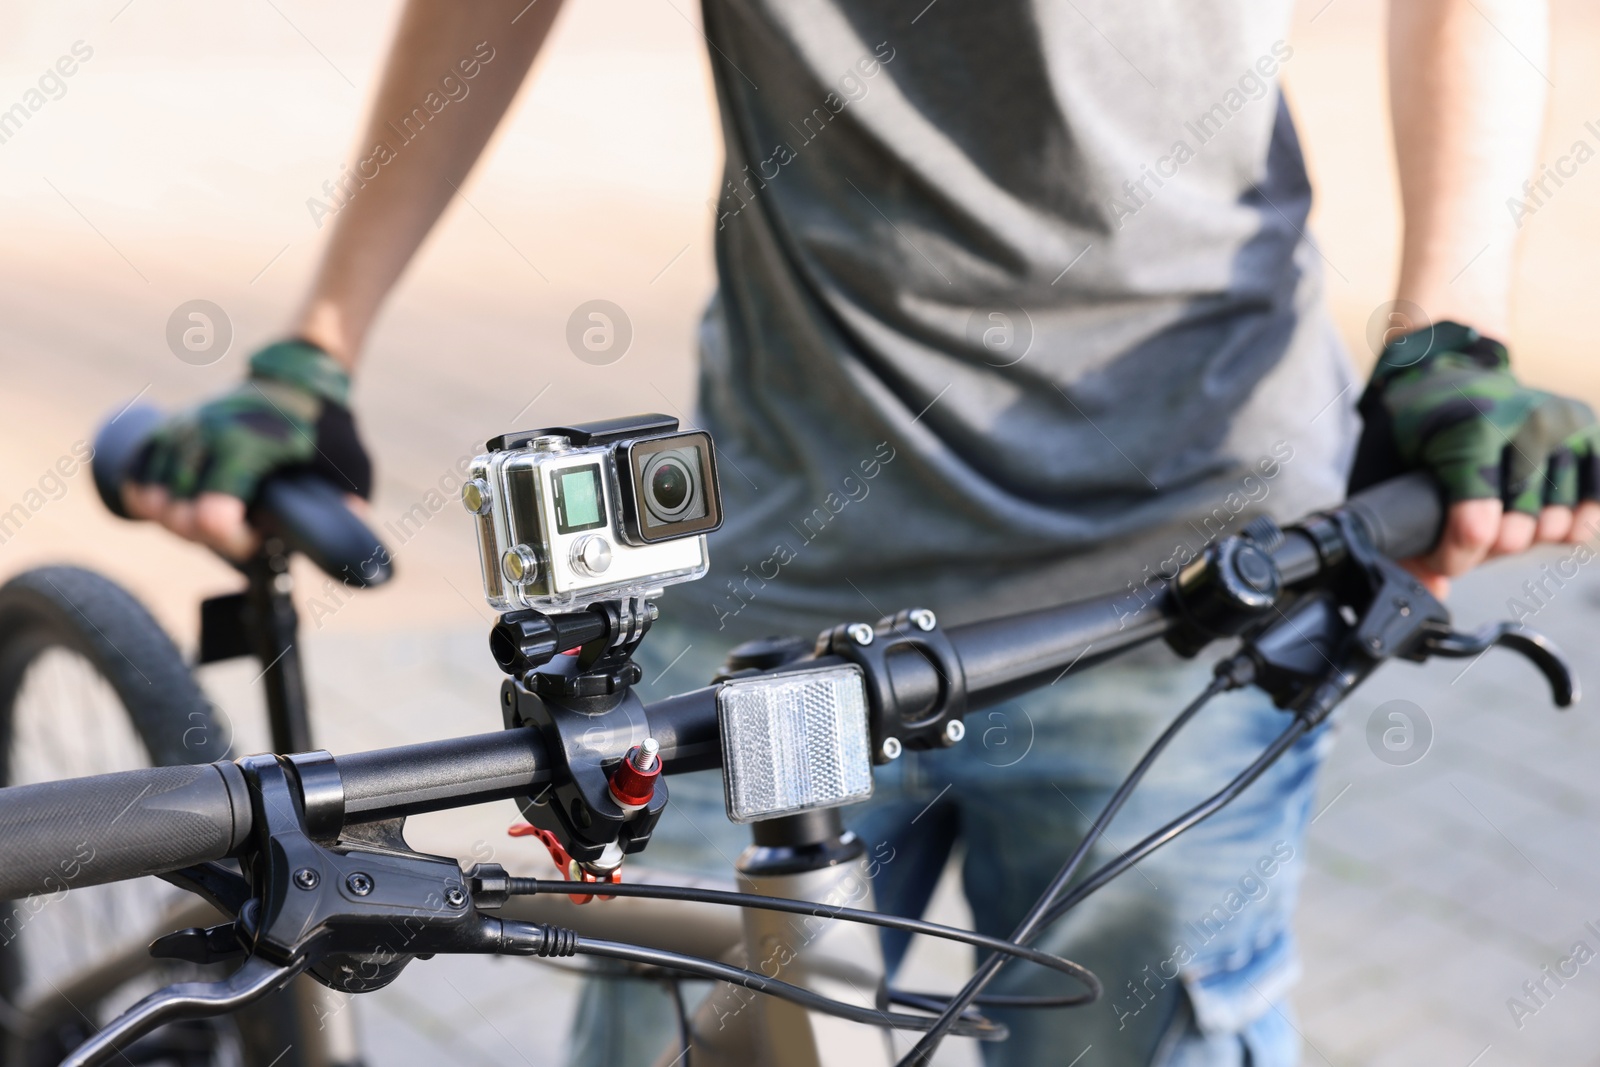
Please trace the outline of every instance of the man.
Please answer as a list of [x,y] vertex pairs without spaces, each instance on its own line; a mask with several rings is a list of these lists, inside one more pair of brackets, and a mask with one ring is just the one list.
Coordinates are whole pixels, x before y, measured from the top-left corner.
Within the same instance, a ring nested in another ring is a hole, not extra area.
[[[702,327],[701,417],[722,453],[728,523],[714,544],[712,577],[674,592],[648,645],[685,685],[697,684],[735,640],[930,606],[948,623],[1121,590],[1136,614],[1150,584],[1262,509],[1284,520],[1340,498],[1356,451],[1356,397],[1365,425],[1355,477],[1363,483],[1418,464],[1436,472],[1452,503],[1440,547],[1412,567],[1437,590],[1485,558],[1575,536],[1599,518],[1588,408],[1517,384],[1505,352],[1514,229],[1502,201],[1531,172],[1543,100],[1543,6],[1523,0],[1406,0],[1390,14],[1391,99],[1406,228],[1394,323],[1373,382],[1358,391],[1322,303],[1320,252],[1304,232],[1310,195],[1300,148],[1276,79],[1292,58],[1286,2],[936,2],[704,0],[728,157],[715,220],[720,288]],[[235,556],[251,549],[245,506],[263,474],[283,465],[314,465],[359,496],[370,490],[370,470],[347,407],[349,380],[378,307],[499,122],[554,18],[557,4],[410,2],[357,155],[365,158],[447,72],[476,78],[471,99],[379,164],[339,213],[319,273],[288,340],[253,357],[250,382],[169,425],[128,497],[135,512]],[[1316,769],[1330,737],[1308,737],[1233,806],[1108,887],[1052,929],[1042,943],[1098,970],[1107,996],[1077,1011],[1000,1013],[1014,1037],[984,1050],[991,1064],[1085,1063],[1291,1065],[1299,1048],[1285,996],[1296,972],[1289,923]],[[967,744],[891,764],[854,829],[893,854],[875,883],[882,907],[918,912],[957,838],[965,842],[965,887],[981,930],[1004,935],[1040,890],[1111,789],[1208,670],[1156,652],[1080,674],[972,724]],[[1249,761],[1285,722],[1260,698],[1239,695],[1205,713],[1146,782],[1096,857],[1189,806]],[[654,991],[598,986],[587,996],[577,1053],[585,1062],[642,1063],[663,1045],[666,1002]],[[713,787],[683,780],[650,858],[712,863],[727,836]],[[1056,988],[1015,966],[993,988],[1004,993]],[[591,1025],[624,1009],[628,1026]]]

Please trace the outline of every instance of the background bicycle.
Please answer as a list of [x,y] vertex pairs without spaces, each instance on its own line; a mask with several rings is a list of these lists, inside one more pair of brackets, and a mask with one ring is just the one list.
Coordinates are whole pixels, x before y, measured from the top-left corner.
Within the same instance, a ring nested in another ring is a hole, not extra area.
[[[688,405],[688,336],[709,278],[703,201],[713,183],[697,36],[669,7],[645,7],[627,44],[597,47],[598,5],[576,4],[553,45],[549,73],[523,105],[542,114],[513,128],[489,170],[474,182],[380,333],[364,389],[389,392],[369,430],[384,457],[375,516],[406,531],[397,587],[319,614],[303,601],[312,696],[321,708],[383,707],[382,715],[326,717],[323,738],[346,751],[435,736],[485,715],[499,677],[483,657],[469,531],[453,507],[428,512],[425,495],[458,457],[475,450],[485,407],[505,404],[501,381],[527,384],[490,422],[509,425],[525,403],[531,425],[554,399],[584,415]],[[0,371],[8,382],[0,431],[0,508],[22,503],[103,409],[149,385],[164,400],[200,395],[235,374],[237,357],[270,329],[318,235],[303,205],[337,169],[360,97],[270,8],[237,20],[195,6],[161,9],[109,3],[7,13],[6,83],[20,89],[79,36],[97,51],[64,96],[6,146],[0,188],[19,205],[0,242]],[[1519,714],[1526,675],[1489,657],[1455,680],[1461,665],[1389,672],[1351,702],[1315,823],[1302,928],[1309,976],[1299,995],[1308,1042],[1335,1062],[1372,1062],[1381,1047],[1408,1064],[1422,1047],[1465,1062],[1492,1044],[1481,1064],[1570,1062],[1569,1048],[1588,1049],[1592,991],[1585,976],[1516,1030],[1504,1001],[1566,952],[1600,899],[1600,876],[1578,848],[1598,801],[1583,755],[1597,739],[1592,719]],[[146,598],[183,643],[193,644],[192,603],[234,581],[222,565],[158,532],[106,520],[77,474],[59,501],[52,482],[24,522],[5,525],[0,572],[67,558],[109,569]],[[515,1048],[503,1040],[525,995],[494,969],[441,961],[364,1002],[375,1049],[428,1062],[453,1040],[467,1041],[485,1063],[557,1060],[555,1048]],[[1355,168],[1381,147],[1374,4],[1341,0],[1313,22],[1320,1],[1300,12],[1288,76],[1310,142],[1342,131],[1349,151],[1312,160],[1318,169]],[[1561,362],[1563,325],[1582,321],[1563,266],[1600,235],[1590,194],[1564,196],[1530,222],[1519,358],[1536,380],[1594,393],[1594,369]],[[1327,181],[1320,228],[1324,252],[1350,280],[1332,288],[1354,350],[1386,288],[1388,207],[1336,198],[1373,184]],[[131,357],[131,344],[159,345],[170,312],[198,296],[225,306],[237,333],[229,353],[210,368]],[[338,12],[285,3],[283,10],[355,85],[364,85],[382,40],[365,25],[389,10],[378,3]],[[634,324],[632,348],[610,367],[581,363],[561,346],[568,311],[602,295],[625,307]],[[1433,747],[1410,766],[1381,762],[1365,740],[1371,713],[1390,699],[1409,699],[1430,716]],[[1552,130],[1580,134],[1592,92],[1593,30],[1558,39]],[[1585,565],[1539,609],[1536,625],[1560,634],[1593,618],[1596,569]],[[1467,623],[1502,613],[1524,578],[1510,567],[1462,582],[1455,604]],[[242,663],[206,669],[203,684],[242,729],[256,720],[255,670]],[[652,109],[627,114],[580,90],[601,72],[653,80]],[[210,109],[224,93],[251,100],[264,120],[243,131],[218,131]],[[450,378],[421,359],[446,342],[471,345],[482,370]],[[608,188],[547,161],[581,153],[616,153]],[[80,166],[86,146],[141,161],[127,191],[113,188],[131,175]],[[593,100],[593,133],[556,125],[557,101]],[[178,70],[190,122],[167,129],[139,118],[169,107]],[[516,208],[513,193],[556,187],[563,216]],[[527,337],[549,338],[548,377],[526,376]],[[1027,723],[996,721],[991,743],[1024,744]],[[1389,917],[1358,943],[1345,936],[1358,915]],[[499,817],[466,828],[472,840],[503,841]],[[1599,678],[1590,649],[1567,640],[1581,674]],[[200,25],[210,46],[196,51],[170,29]],[[524,292],[542,285],[529,262],[550,278],[550,299],[531,306]],[[238,158],[272,160],[259,178],[239,173]],[[244,203],[276,205],[259,216],[238,209]]]

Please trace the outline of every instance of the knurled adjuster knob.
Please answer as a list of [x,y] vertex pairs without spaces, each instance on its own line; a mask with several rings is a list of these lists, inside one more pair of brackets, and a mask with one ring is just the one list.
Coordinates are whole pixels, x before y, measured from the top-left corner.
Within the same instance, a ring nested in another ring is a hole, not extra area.
[[658,742],[653,738],[646,738],[640,745],[630,749],[625,759],[617,765],[610,778],[609,789],[614,800],[625,810],[632,811],[646,807],[652,798],[657,780],[660,776],[662,764],[660,759]]

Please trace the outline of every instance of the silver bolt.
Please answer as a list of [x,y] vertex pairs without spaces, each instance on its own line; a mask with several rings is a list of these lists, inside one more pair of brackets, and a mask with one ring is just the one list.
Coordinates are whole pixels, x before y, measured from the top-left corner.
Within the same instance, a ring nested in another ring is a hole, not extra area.
[[863,623],[853,623],[847,629],[847,634],[857,644],[863,646],[870,645],[874,638],[874,631],[870,625]]
[[374,887],[374,882],[370,875],[363,872],[354,872],[347,877],[346,885],[350,892],[357,896],[365,896],[371,893]]
[[634,769],[640,772],[650,772],[656,764],[659,750],[659,743],[652,737],[647,737],[638,747],[633,754],[631,762]]
[[965,730],[964,723],[957,719],[951,719],[946,723],[944,734],[948,743],[953,744],[960,742],[965,736]]
[[289,573],[285,572],[274,575],[273,582],[273,586],[275,591],[281,594],[287,594],[291,592],[293,587],[293,579]]
[[910,614],[910,621],[919,629],[923,631],[932,631],[937,625],[937,619],[933,612],[927,609],[915,609]]
[[295,871],[292,877],[295,885],[299,888],[305,890],[313,890],[319,884],[320,878],[316,871],[306,866]]
[[455,885],[450,885],[446,887],[444,895],[445,902],[451,907],[456,908],[460,908],[465,906],[467,900],[466,895],[460,887]]
[[881,746],[880,750],[883,756],[888,760],[892,761],[899,758],[902,754],[903,748],[902,744],[899,739],[891,736],[885,739]]

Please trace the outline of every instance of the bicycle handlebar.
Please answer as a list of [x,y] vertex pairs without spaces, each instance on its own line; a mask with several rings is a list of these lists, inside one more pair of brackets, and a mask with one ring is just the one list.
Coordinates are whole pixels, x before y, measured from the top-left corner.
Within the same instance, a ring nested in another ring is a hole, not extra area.
[[[200,766],[156,768],[0,790],[0,900],[164,872],[228,855],[248,838],[253,820],[243,774],[231,762]],[[532,728],[517,729],[341,756],[334,761],[343,792],[343,821],[370,822],[531,794],[552,779],[541,736]],[[1051,679],[1074,664],[1097,661],[1166,633],[1176,614],[1165,592],[1131,612],[1123,610],[1128,594],[952,628],[947,632],[964,667],[970,709],[992,705]],[[1368,490],[1347,502],[1347,512],[1365,526],[1375,544],[1388,554],[1406,556],[1428,550],[1444,517],[1434,482],[1414,474]],[[667,773],[683,773],[721,765],[715,685],[652,703],[643,709]],[[1288,584],[1315,577],[1339,548],[1316,540],[1306,529],[1291,528],[1273,554]]]
[[4,841],[4,861],[0,863],[0,901],[166,872],[226,855],[245,840],[250,824],[242,773],[232,763],[151,768],[70,780],[24,785],[0,790],[0,840]]
[[1353,495],[1343,507],[1363,524],[1370,539],[1379,553],[1394,559],[1405,559],[1426,554],[1437,544],[1445,520],[1446,506],[1440,495],[1440,487],[1431,474],[1417,471],[1373,486]]
[[[330,576],[354,587],[375,587],[390,579],[394,570],[389,551],[366,524],[349,509],[339,489],[309,471],[285,471],[263,481],[252,509],[252,522],[266,532],[280,537],[291,551],[299,551]],[[153,432],[165,421],[166,416],[153,406],[134,403],[104,424],[96,434],[92,467],[95,486],[105,506],[115,515],[129,519],[122,501],[122,488]]]
[[[1028,613],[953,627],[948,633],[960,656],[966,679],[969,710],[997,704],[1047,682],[1070,667],[1088,666],[1166,634],[1178,617],[1167,585],[1158,590],[1121,593]],[[1423,554],[1435,544],[1443,523],[1444,508],[1436,481],[1427,473],[1415,472],[1367,489],[1351,498],[1339,509],[1360,524],[1379,553],[1401,559]],[[1342,553],[1343,545],[1321,546],[1304,526],[1287,528],[1283,541],[1271,553],[1286,586],[1312,579],[1337,559],[1323,556],[1330,549]]]

